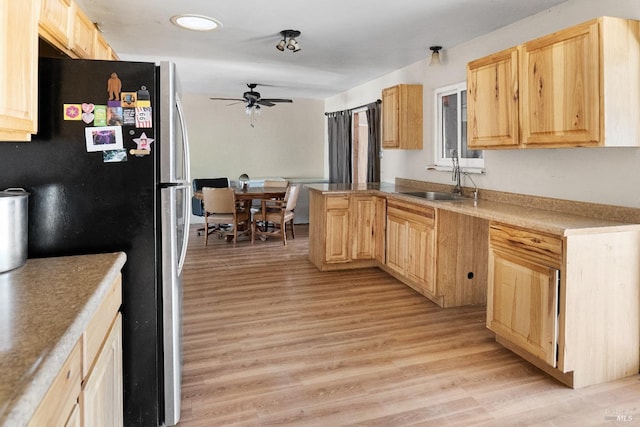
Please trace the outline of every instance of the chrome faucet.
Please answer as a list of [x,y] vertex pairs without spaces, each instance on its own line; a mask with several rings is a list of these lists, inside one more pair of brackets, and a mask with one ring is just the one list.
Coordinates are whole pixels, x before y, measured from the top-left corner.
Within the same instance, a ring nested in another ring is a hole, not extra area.
[[473,195],[474,201],[477,201],[478,199],[478,188],[475,182],[472,178],[470,174],[466,172],[462,172],[472,183],[474,187]]
[[458,156],[457,150],[452,150],[452,161],[453,165],[452,174],[452,181],[457,182],[453,189],[453,193],[461,194],[461,186],[460,182],[461,178],[461,173]]

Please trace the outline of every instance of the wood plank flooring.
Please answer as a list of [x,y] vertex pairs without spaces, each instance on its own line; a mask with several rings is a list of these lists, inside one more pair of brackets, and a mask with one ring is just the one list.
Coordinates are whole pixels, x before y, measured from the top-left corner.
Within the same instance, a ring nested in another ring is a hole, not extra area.
[[640,375],[579,390],[568,389],[499,345],[485,326],[485,307],[441,308],[378,269],[320,272],[308,260],[308,228],[297,226],[297,237],[286,246],[274,238],[251,245],[248,240],[239,240],[237,247],[214,238],[206,249],[193,228],[184,272],[184,369],[181,426],[441,426],[563,426],[640,425]]

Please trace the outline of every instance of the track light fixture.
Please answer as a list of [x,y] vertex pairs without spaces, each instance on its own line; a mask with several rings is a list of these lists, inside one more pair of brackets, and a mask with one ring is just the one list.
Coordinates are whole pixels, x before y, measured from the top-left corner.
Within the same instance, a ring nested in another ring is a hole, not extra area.
[[431,46],[429,49],[432,51],[430,63],[430,66],[439,65],[440,63],[440,56],[439,52],[442,48],[442,46]]
[[296,38],[300,36],[301,32],[296,30],[284,30],[280,32],[282,38],[276,46],[277,50],[284,51],[286,47],[286,49],[296,52],[300,51],[301,49],[296,39]]

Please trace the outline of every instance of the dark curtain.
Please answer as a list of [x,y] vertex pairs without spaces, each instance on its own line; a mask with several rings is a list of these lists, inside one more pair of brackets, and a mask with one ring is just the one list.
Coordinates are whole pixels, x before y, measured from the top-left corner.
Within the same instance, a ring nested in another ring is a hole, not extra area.
[[381,119],[380,116],[381,112],[380,103],[376,102],[367,105],[366,113],[368,125],[368,145],[367,168],[367,182],[380,182],[380,156],[381,146],[380,123]]
[[337,183],[352,184],[352,156],[351,152],[352,148],[352,120],[350,111],[343,111],[328,114],[329,173],[329,183]]

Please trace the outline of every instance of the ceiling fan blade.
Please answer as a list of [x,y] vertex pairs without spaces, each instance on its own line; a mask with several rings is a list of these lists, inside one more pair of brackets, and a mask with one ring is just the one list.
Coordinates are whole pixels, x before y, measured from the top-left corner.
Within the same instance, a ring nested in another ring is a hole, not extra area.
[[260,99],[262,100],[258,100],[256,103],[260,105],[270,107],[276,105],[273,103],[269,101],[271,100],[265,99]]
[[217,97],[213,97],[209,99],[212,100],[219,100],[236,101],[245,101],[244,99],[232,98],[225,98]]
[[264,99],[264,98],[259,101],[266,101],[272,103],[291,103],[294,102],[290,99],[276,99],[270,98]]

